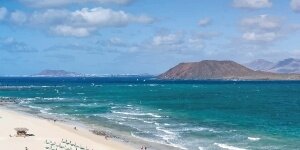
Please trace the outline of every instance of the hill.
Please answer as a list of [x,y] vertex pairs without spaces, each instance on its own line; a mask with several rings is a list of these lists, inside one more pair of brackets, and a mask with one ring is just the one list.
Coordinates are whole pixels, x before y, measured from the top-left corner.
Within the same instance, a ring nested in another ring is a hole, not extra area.
[[294,74],[279,74],[267,72],[259,71],[255,71],[237,63],[233,61],[224,61],[208,60],[204,60],[204,61],[188,63],[181,63],[174,67],[170,69],[166,72],[158,76],[159,79],[183,80],[206,80],[210,79],[212,80],[216,79],[227,80],[300,80],[300,75]]
[[76,77],[83,76],[83,75],[78,73],[65,71],[66,70],[45,70],[41,71],[41,72],[31,76],[40,77]]

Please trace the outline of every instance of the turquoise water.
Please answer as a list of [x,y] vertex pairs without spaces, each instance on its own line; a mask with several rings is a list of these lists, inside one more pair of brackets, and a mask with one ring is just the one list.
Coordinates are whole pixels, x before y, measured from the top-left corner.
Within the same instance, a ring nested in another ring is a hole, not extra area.
[[300,149],[300,82],[280,82],[276,81],[260,82],[208,81],[159,81],[146,78],[56,78],[0,78],[0,98],[17,100],[21,106],[29,108],[39,113],[60,116],[90,124],[103,126],[127,132],[134,137],[183,149],[197,150],[208,149],[224,149],[241,150],[246,149],[277,150],[293,150]]

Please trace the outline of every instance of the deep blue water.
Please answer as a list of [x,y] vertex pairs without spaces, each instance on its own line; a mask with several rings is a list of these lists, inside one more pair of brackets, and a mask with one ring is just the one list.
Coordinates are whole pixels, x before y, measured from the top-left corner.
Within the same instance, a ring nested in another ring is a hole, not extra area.
[[0,78],[0,98],[5,99],[11,98],[19,101],[21,106],[29,108],[40,113],[65,117],[85,123],[107,127],[126,132],[135,137],[181,148],[194,150],[203,149],[246,149],[276,149],[280,150],[285,149],[293,150],[300,149],[300,81],[176,81],[161,81],[147,78],[27,78]]

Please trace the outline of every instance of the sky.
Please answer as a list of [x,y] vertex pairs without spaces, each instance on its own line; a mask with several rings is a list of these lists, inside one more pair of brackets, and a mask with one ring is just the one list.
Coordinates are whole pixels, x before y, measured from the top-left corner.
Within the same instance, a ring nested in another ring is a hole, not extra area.
[[34,74],[46,69],[64,70],[90,74],[140,74],[144,73],[159,74],[181,62],[191,62],[205,60],[233,60],[243,64],[258,59],[265,59],[271,61],[277,61],[287,58],[300,58],[300,0],[0,0],[0,75],[23,75]]

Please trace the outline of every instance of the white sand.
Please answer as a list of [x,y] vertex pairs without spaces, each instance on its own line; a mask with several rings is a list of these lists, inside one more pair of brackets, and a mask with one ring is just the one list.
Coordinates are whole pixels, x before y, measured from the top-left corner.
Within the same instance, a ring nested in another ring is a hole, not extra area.
[[[72,126],[58,122],[49,121],[45,119],[42,119],[24,114],[5,109],[0,107],[0,150],[25,150],[25,147],[28,147],[28,150],[41,150],[45,149],[46,144],[45,143],[46,139],[60,143],[62,139],[66,139],[70,140],[78,145],[85,147],[87,146],[90,150],[129,150],[136,149],[124,143],[115,141],[111,139],[106,140],[103,136],[97,136],[85,129],[76,127],[79,130],[74,130]],[[20,127],[29,128],[28,134],[33,134],[36,136],[26,137],[13,137],[17,133],[14,129]],[[11,137],[8,135],[14,135]]]

